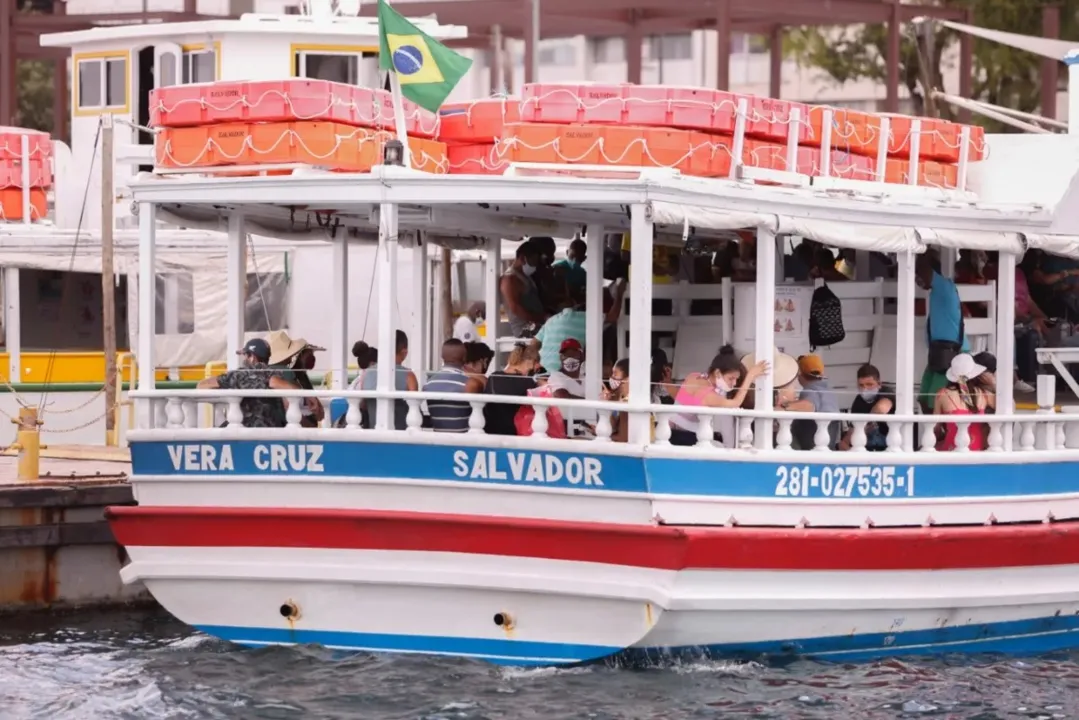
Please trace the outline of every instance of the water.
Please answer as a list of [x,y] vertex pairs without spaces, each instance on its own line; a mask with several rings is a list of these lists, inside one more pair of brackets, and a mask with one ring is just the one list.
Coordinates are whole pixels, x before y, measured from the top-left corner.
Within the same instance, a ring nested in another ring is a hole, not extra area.
[[336,718],[444,720],[621,719],[765,718],[854,719],[942,717],[987,720],[1010,718],[1079,718],[1079,654],[1029,660],[990,658],[882,662],[860,665],[838,665],[802,661],[774,664],[705,661],[631,670],[603,667],[516,670],[465,660],[396,656],[343,656],[315,648],[246,650],[202,636],[158,612],[123,612],[0,620],[0,720],[43,718],[50,720],[176,718]]

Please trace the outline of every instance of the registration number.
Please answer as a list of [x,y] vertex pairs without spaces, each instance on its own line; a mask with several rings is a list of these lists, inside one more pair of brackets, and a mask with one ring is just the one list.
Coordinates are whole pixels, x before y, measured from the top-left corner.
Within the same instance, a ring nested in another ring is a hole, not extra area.
[[893,466],[826,466],[812,468],[808,466],[778,466],[776,473],[775,497],[835,497],[839,498],[896,497],[914,497],[915,469],[912,465],[904,469]]

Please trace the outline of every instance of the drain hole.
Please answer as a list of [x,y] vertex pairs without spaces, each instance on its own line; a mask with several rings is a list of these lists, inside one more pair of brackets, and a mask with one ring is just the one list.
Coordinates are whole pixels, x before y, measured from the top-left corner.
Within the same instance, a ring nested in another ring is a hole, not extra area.
[[501,627],[505,625],[507,621],[506,616],[502,613],[496,613],[493,618],[494,624]]
[[284,604],[280,606],[279,611],[282,617],[287,618],[292,617],[295,613],[295,607],[289,604]]

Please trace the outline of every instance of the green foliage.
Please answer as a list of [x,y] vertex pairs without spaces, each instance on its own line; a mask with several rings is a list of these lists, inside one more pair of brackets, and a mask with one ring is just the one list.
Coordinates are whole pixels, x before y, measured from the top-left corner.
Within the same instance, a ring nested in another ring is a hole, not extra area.
[[[804,66],[818,68],[838,84],[860,80],[884,82],[886,76],[887,28],[884,24],[840,28],[791,28],[786,37],[785,52]],[[1028,112],[1037,112],[1040,98],[1040,57],[1017,49],[975,38],[973,42],[972,95],[974,99]],[[958,44],[958,34],[939,26],[917,38],[910,24],[902,28],[898,79],[913,97],[916,113],[925,114],[926,81],[932,89],[943,90],[943,73],[959,60],[956,52],[951,52]],[[923,0],[922,4],[961,9],[972,10],[971,24],[992,29],[1041,37],[1041,8],[1050,0]],[[1079,37],[1079,0],[1062,0],[1061,5],[1061,38]],[[952,119],[956,109],[944,103],[936,103],[937,115]],[[991,121],[975,116],[976,121],[998,131]]]
[[15,119],[16,126],[51,132],[54,127],[54,63],[47,61],[20,61],[17,66],[17,88],[18,102]]

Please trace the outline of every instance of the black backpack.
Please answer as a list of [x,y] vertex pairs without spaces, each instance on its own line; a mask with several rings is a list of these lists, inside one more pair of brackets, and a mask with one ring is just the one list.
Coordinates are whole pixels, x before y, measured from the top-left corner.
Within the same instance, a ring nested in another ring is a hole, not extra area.
[[821,346],[830,346],[841,342],[845,337],[842,315],[842,308],[840,299],[825,284],[815,289],[811,301],[809,316],[809,340],[812,351]]

